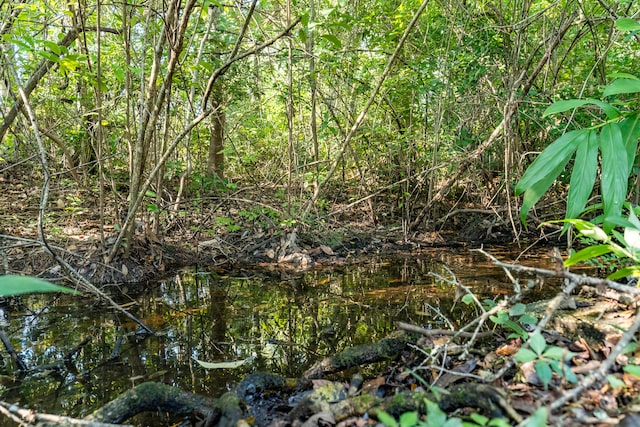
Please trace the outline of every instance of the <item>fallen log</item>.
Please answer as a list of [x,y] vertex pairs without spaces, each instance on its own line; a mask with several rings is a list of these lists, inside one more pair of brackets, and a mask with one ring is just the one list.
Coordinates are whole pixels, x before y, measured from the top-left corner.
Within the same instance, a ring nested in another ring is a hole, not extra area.
[[399,331],[397,331],[375,343],[359,345],[354,347],[348,348],[333,356],[327,357],[314,365],[303,374],[302,381],[306,382],[312,379],[318,379],[330,374],[336,373],[352,367],[394,359],[399,356],[408,343],[415,343],[418,337]]
[[206,419],[212,411],[219,411],[216,400],[203,396],[183,391],[178,388],[156,382],[145,382],[123,393],[88,416],[86,420],[117,424],[123,422],[140,413],[148,411],[163,411],[178,415],[202,414]]

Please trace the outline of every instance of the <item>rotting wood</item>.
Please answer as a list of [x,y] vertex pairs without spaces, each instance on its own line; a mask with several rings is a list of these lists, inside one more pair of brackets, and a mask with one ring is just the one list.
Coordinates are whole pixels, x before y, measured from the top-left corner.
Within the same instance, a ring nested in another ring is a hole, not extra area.
[[165,411],[177,415],[187,415],[197,413],[203,414],[206,418],[210,412],[216,411],[216,401],[210,398],[187,392],[171,386],[153,382],[145,382],[123,393],[88,416],[86,420],[117,424],[125,421],[137,414],[147,411]]

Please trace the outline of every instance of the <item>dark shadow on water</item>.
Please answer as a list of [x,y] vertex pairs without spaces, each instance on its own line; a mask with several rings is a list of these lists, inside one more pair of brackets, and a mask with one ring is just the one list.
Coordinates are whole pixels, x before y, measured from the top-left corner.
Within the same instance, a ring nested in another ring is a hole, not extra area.
[[[21,375],[4,351],[0,368],[0,391],[2,400],[45,412],[82,417],[124,391],[144,381],[154,380],[215,397],[234,387],[242,376],[256,370],[266,370],[295,378],[320,358],[350,346],[376,341],[395,329],[392,322],[401,320],[429,328],[449,328],[465,324],[477,315],[476,310],[454,300],[455,289],[449,281],[452,272],[481,298],[500,299],[513,289],[502,272],[477,253],[436,250],[392,259],[370,259],[351,266],[302,272],[287,271],[241,270],[229,275],[195,269],[184,271],[163,282],[145,286],[144,290],[133,297],[124,288],[120,302],[153,329],[158,335],[144,338],[136,335],[136,326],[88,297],[35,295],[12,299],[0,307],[0,322],[28,366],[37,370]],[[201,367],[194,359],[210,362],[247,360],[241,368],[208,370]],[[549,268],[548,259],[539,254],[521,262]],[[87,337],[89,342],[65,364],[65,357]],[[491,252],[504,259],[513,259],[519,254],[499,252]]]

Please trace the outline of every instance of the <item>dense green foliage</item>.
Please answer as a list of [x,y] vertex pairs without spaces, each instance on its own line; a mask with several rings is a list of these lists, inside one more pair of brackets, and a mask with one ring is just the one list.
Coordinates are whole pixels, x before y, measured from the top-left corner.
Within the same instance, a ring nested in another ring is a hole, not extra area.
[[[284,223],[303,214],[325,217],[338,209],[337,203],[368,202],[367,221],[399,222],[415,228],[433,211],[427,209],[447,195],[469,207],[519,209],[512,188],[534,155],[554,140],[552,162],[526,176],[516,191],[525,193],[523,214],[556,182],[564,183],[562,172],[575,152],[574,164],[586,164],[580,177],[572,176],[568,208],[570,218],[580,213],[591,194],[600,151],[603,171],[616,170],[615,174],[602,174],[602,185],[617,191],[603,192],[605,216],[618,211],[627,194],[624,179],[635,174],[634,131],[627,129],[627,156],[621,157],[618,131],[624,132],[636,109],[630,77],[638,63],[636,4],[622,0],[606,6],[598,1],[528,2],[524,1],[470,2],[431,1],[420,15],[417,0],[356,2],[335,1],[226,3],[211,0],[132,3],[30,2],[3,2],[0,6],[2,55],[0,157],[14,163],[45,149],[54,171],[67,171],[72,179],[91,187],[98,178],[100,191],[110,188],[120,208],[107,213],[105,223],[122,224],[116,213],[124,210],[130,220],[122,232],[130,232],[135,215],[145,209],[162,221],[184,208],[200,208],[207,197],[251,185],[280,196],[283,209],[276,214]],[[559,104],[543,113],[550,102],[595,93],[608,82],[601,101],[581,101]],[[23,89],[35,116],[20,115]],[[592,123],[595,111],[589,105],[601,106],[607,116],[601,124]],[[549,115],[585,105],[569,116]],[[37,150],[33,142],[40,134],[43,144]],[[610,82],[615,73],[627,76]],[[387,202],[378,208],[375,199]]]

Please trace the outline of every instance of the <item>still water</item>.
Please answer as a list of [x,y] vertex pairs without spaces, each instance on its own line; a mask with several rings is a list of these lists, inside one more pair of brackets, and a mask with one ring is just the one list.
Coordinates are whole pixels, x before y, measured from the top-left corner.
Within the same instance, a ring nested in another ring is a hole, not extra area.
[[[154,380],[215,397],[230,389],[245,375],[256,370],[266,370],[295,378],[322,357],[347,347],[380,339],[394,329],[393,321],[400,320],[426,327],[443,328],[465,324],[476,315],[476,311],[454,301],[455,287],[449,282],[453,274],[480,297],[498,299],[511,292],[512,286],[501,270],[495,267],[482,255],[468,250],[439,249],[392,259],[368,259],[352,265],[303,271],[267,271],[255,268],[224,273],[193,268],[181,271],[160,283],[108,289],[126,309],[143,320],[157,335],[143,338],[135,335],[136,325],[89,296],[26,296],[5,301],[0,307],[0,324],[31,371],[21,374],[4,350],[0,367],[0,399],[49,413],[82,417],[131,387],[145,381]],[[205,370],[194,359],[210,362],[248,360],[238,369]],[[547,267],[551,264],[542,251],[520,258],[519,263]],[[506,261],[515,259],[520,253],[492,247],[487,251]]]

